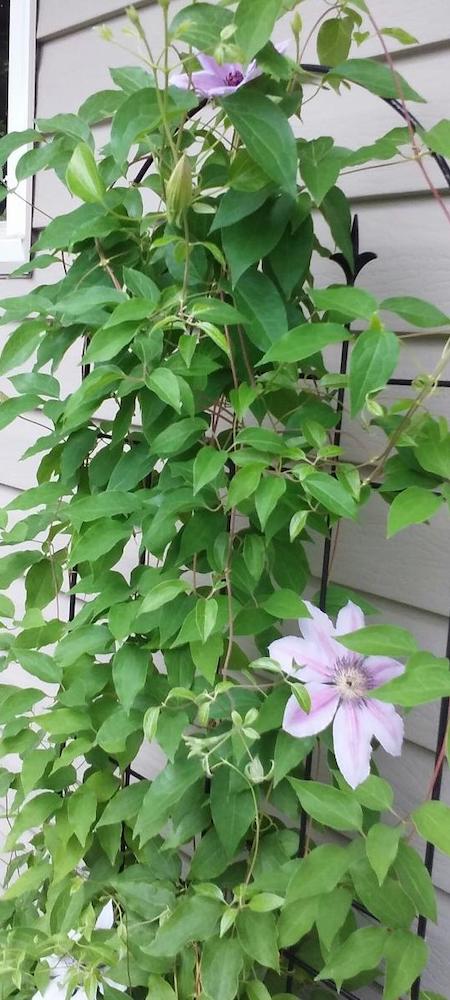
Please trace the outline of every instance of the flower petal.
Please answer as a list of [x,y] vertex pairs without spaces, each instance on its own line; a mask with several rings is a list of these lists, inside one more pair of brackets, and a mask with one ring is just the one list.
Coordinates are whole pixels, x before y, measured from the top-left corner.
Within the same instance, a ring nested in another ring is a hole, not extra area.
[[315,640],[317,634],[327,637],[335,635],[335,629],[331,620],[328,615],[310,602],[305,599],[304,603],[310,615],[310,618],[300,619],[299,623],[302,633],[305,638]]
[[347,782],[352,788],[355,788],[369,777],[370,769],[371,745],[371,727],[368,723],[365,708],[354,701],[348,701],[340,704],[335,716],[333,726],[333,736],[334,752],[339,769]]
[[206,97],[223,95],[232,92],[233,88],[225,86],[223,79],[219,77],[215,74],[205,70],[192,73],[192,85],[197,93]]
[[370,721],[373,734],[385,750],[385,751],[394,756],[398,756],[401,754],[404,731],[404,726],[403,719],[396,711],[393,705],[370,699],[366,701],[366,706],[365,710]]
[[100,912],[97,918],[95,925],[95,929],[109,930],[113,927],[114,923],[114,914],[113,905],[111,900],[109,900]]
[[[303,681],[316,681],[321,682],[331,679],[332,675],[327,656],[323,652],[319,645],[294,636],[287,636],[273,642],[269,647],[269,654],[271,658],[277,661],[286,673],[298,674]],[[300,668],[304,668],[300,673]]]
[[190,85],[190,79],[188,74],[183,73],[179,74],[171,74],[169,84],[180,89],[189,89]]
[[219,85],[223,83],[227,72],[227,67],[224,65],[220,66],[213,57],[201,52],[197,52],[196,56],[202,68],[202,69],[215,76]]
[[374,687],[378,687],[386,683],[390,680],[404,673],[405,669],[405,665],[398,661],[385,656],[370,656],[364,659],[364,666],[369,672]]
[[241,86],[262,75],[262,69],[257,65],[256,60],[252,60],[245,72],[243,80],[239,86]]
[[339,698],[333,686],[311,683],[306,686],[311,699],[311,708],[308,714],[300,706],[294,696],[290,697],[286,706],[282,726],[285,731],[298,738],[302,738],[317,734],[327,727],[332,720],[338,706]]
[[359,606],[349,600],[346,606],[339,611],[336,622],[336,634],[341,635],[355,631],[365,626],[364,614]]

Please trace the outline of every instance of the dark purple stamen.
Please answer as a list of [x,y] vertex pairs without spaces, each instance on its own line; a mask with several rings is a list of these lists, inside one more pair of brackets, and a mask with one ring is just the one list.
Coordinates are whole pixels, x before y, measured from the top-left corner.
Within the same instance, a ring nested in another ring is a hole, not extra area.
[[239,85],[243,81],[244,77],[243,73],[239,70],[235,70],[228,73],[225,79],[225,84],[230,87],[235,87]]

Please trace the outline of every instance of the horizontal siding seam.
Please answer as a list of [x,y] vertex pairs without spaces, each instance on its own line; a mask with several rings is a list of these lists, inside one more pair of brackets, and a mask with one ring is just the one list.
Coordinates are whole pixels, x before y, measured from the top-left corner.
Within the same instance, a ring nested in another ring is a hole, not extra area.
[[[54,31],[40,32],[39,25],[37,31],[37,42],[39,46],[60,38],[66,37],[85,29],[97,26],[115,19],[125,14],[126,6],[124,3],[123,7],[119,7],[107,12],[77,21],[75,20],[66,26]],[[134,7],[138,9],[155,5],[158,0],[134,0]]]

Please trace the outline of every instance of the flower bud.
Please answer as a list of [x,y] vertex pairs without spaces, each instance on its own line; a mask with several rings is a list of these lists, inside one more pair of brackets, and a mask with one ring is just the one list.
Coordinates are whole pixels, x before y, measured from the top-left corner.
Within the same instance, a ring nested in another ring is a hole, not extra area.
[[264,781],[265,779],[264,769],[259,757],[255,757],[245,766],[245,774],[250,781],[254,784],[258,784]]
[[297,41],[302,31],[302,19],[297,10],[293,17],[291,24],[292,31]]
[[186,154],[183,154],[172,172],[166,186],[166,200],[167,212],[169,221],[179,224],[184,212],[190,206],[192,199],[192,174],[190,162]]

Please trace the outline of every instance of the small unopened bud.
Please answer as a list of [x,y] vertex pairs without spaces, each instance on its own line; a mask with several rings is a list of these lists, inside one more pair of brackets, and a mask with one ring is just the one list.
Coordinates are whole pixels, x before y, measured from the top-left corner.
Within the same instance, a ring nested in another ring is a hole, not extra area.
[[128,18],[131,22],[137,26],[140,25],[140,19],[138,13],[136,9],[132,4],[126,8],[126,14]]
[[265,779],[264,769],[259,757],[255,757],[245,766],[245,773],[248,779],[254,784],[261,784]]
[[294,15],[291,24],[292,31],[297,41],[302,31],[302,19],[300,15],[297,10]]
[[197,714],[197,721],[200,726],[205,727],[208,725],[210,712],[210,702],[205,702],[199,706]]
[[381,417],[385,413],[383,406],[376,401],[375,399],[368,396],[366,399],[366,408],[369,414],[376,417]]
[[172,172],[166,186],[166,200],[167,212],[169,221],[179,224],[184,212],[192,202],[193,185],[192,184],[192,172],[190,162],[186,154],[183,154]]

